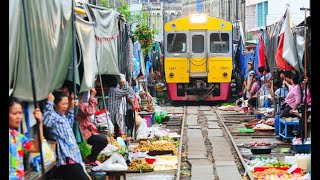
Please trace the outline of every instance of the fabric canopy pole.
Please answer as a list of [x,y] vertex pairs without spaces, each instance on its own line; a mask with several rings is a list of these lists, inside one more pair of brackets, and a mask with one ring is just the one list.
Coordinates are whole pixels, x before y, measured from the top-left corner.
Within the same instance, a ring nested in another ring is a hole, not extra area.
[[[102,96],[104,108],[106,110],[105,112],[105,116],[108,117],[107,111],[107,107],[106,105],[104,92],[102,80],[100,72],[99,74],[99,78],[102,92]],[[111,134],[110,130],[111,130],[109,125],[109,121],[107,121],[107,128],[109,129],[109,133],[110,141],[111,145],[113,145]],[[99,66],[98,61],[96,61],[98,69],[99,72]]]
[[[23,6],[23,12],[24,16],[25,28],[27,44],[29,65],[31,78],[32,92],[33,96],[33,100],[35,108],[37,108],[39,107],[37,102],[35,85],[34,78],[32,63],[32,53],[30,45],[30,40],[28,24],[28,20],[26,12],[26,4],[25,0],[23,0],[22,4]],[[42,143],[40,133],[40,125],[38,121],[37,122],[37,130],[39,134],[38,137],[39,146],[40,150],[41,163],[42,179],[45,180],[46,178],[45,174],[45,170],[43,156],[42,147]]]
[[[300,8],[300,10],[304,10],[305,12],[304,29],[305,48],[304,53],[304,77],[306,80],[307,76],[307,45],[306,40],[307,42],[306,35],[306,26],[307,26],[306,22],[306,18],[307,10],[311,10],[310,9],[304,8]],[[305,89],[304,106],[304,137],[303,142],[307,141],[307,110],[308,109],[307,104],[307,86],[308,82],[306,82],[305,85]]]

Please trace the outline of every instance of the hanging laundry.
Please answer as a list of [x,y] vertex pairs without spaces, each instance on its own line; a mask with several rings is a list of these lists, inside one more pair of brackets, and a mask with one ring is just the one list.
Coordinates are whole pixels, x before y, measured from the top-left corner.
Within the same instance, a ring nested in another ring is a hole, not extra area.
[[278,22],[278,23],[268,26],[266,31],[265,32],[265,48],[266,62],[271,70],[278,67],[276,63],[275,55],[277,50],[278,44],[278,36],[280,32],[282,24],[280,23],[282,22]]
[[296,52],[296,50],[294,46],[293,37],[291,30],[290,23],[290,18],[289,9],[287,9],[285,15],[285,17],[283,25],[280,34],[280,39],[278,47],[276,54],[276,62],[279,68],[283,70],[289,71],[293,71],[295,69],[299,71],[299,67]]
[[104,9],[96,8],[96,6],[90,4],[84,3],[84,8],[86,12],[90,22],[95,22],[94,30],[95,28],[96,50],[96,55],[98,62],[99,74],[118,74],[120,73],[118,65],[118,40],[119,36],[118,21],[119,13],[114,10],[110,9]]
[[84,70],[80,90],[80,92],[90,91],[90,89],[94,87],[95,83],[95,76],[98,75],[98,71],[96,55],[96,44],[94,28],[93,29],[94,23],[85,21],[77,16],[76,18],[75,25],[77,33],[77,38],[80,45],[80,49],[82,57],[78,57],[83,59],[83,64]]
[[263,40],[264,33],[262,32],[260,32],[259,39],[258,54],[259,57],[258,62],[258,68],[260,67],[264,67],[262,66],[266,67],[265,57],[264,50],[264,38]]
[[302,73],[304,71],[303,66],[304,68],[304,62],[303,62],[305,46],[304,31],[303,27],[298,29],[293,30],[295,31],[295,37],[296,49],[298,56],[299,66]]
[[137,40],[134,44],[133,48],[134,54],[135,69],[133,74],[133,78],[135,78],[135,80],[138,76],[141,70],[140,59],[141,50],[141,46]]
[[132,74],[134,71],[135,67],[134,60],[133,47],[133,43],[131,39],[132,38],[129,38],[127,44],[128,62],[128,69],[130,74]]

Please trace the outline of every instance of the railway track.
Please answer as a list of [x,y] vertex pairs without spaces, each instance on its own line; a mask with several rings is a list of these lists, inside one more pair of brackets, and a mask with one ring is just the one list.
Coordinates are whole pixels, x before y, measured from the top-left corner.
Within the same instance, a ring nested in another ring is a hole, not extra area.
[[263,154],[267,157],[270,156],[277,157],[283,160],[284,156],[291,154],[289,153],[280,153],[280,148],[289,148],[291,144],[280,141],[275,138],[275,134],[272,132],[240,133],[238,129],[246,127],[243,124],[254,119],[254,116],[236,112],[218,110],[216,106],[183,106],[178,107],[168,106],[161,107],[162,111],[166,111],[168,115],[172,116],[169,121],[164,123],[171,132],[175,132],[180,135],[180,143],[178,151],[178,166],[176,170],[158,171],[139,174],[127,174],[127,179],[142,179],[146,178],[150,179],[181,180],[192,179],[215,180],[236,180],[247,179],[254,180],[251,172],[247,165],[248,161],[256,156],[249,150],[243,146],[243,143],[258,142],[269,142],[277,144],[277,148],[273,149],[271,154]]
[[292,151],[285,153],[281,153],[282,148],[291,148],[291,143],[290,143],[276,139],[276,134],[272,131],[257,131],[253,133],[240,133],[239,130],[241,128],[245,128],[245,123],[256,118],[252,115],[246,115],[243,113],[223,111],[216,109],[217,114],[227,133],[238,156],[245,171],[246,179],[254,180],[251,172],[248,168],[247,164],[251,159],[256,157],[257,155],[252,154],[250,150],[244,147],[244,143],[259,142],[270,142],[277,145],[276,148],[272,149],[271,154],[263,154],[263,156],[268,157],[276,157],[283,162],[285,156],[294,155]]

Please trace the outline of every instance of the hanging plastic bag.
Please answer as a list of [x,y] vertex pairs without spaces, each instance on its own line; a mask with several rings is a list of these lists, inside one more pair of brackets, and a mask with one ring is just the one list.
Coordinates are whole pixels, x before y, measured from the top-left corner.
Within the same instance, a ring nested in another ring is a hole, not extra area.
[[109,112],[104,109],[99,111],[98,111],[95,113],[96,117],[95,115],[95,120],[97,124],[97,126],[106,127],[108,128],[111,134],[114,133],[114,126],[111,120],[111,117]]
[[[48,165],[56,160],[56,155],[54,150],[49,146],[48,142],[44,139],[43,141],[42,139],[42,147],[43,157],[44,161],[43,161],[45,166]],[[29,158],[31,166],[31,167],[35,168],[35,170],[39,172],[40,170],[40,161],[41,163],[40,153],[30,153]]]
[[95,115],[95,120],[98,124],[101,123],[107,122],[107,118],[106,111],[105,109],[98,111],[95,113],[96,117]]
[[98,166],[92,168],[93,171],[110,170],[127,170],[128,168],[128,167],[125,160],[122,155],[121,155],[118,153],[114,153],[109,159]]

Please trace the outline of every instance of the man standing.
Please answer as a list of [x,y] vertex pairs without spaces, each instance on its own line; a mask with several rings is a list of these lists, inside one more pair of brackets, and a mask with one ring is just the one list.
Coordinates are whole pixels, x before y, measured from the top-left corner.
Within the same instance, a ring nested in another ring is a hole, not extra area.
[[156,97],[156,92],[155,88],[156,82],[156,76],[154,72],[153,73],[153,68],[150,68],[149,74],[148,77],[148,89],[150,93],[150,94],[152,97]]

